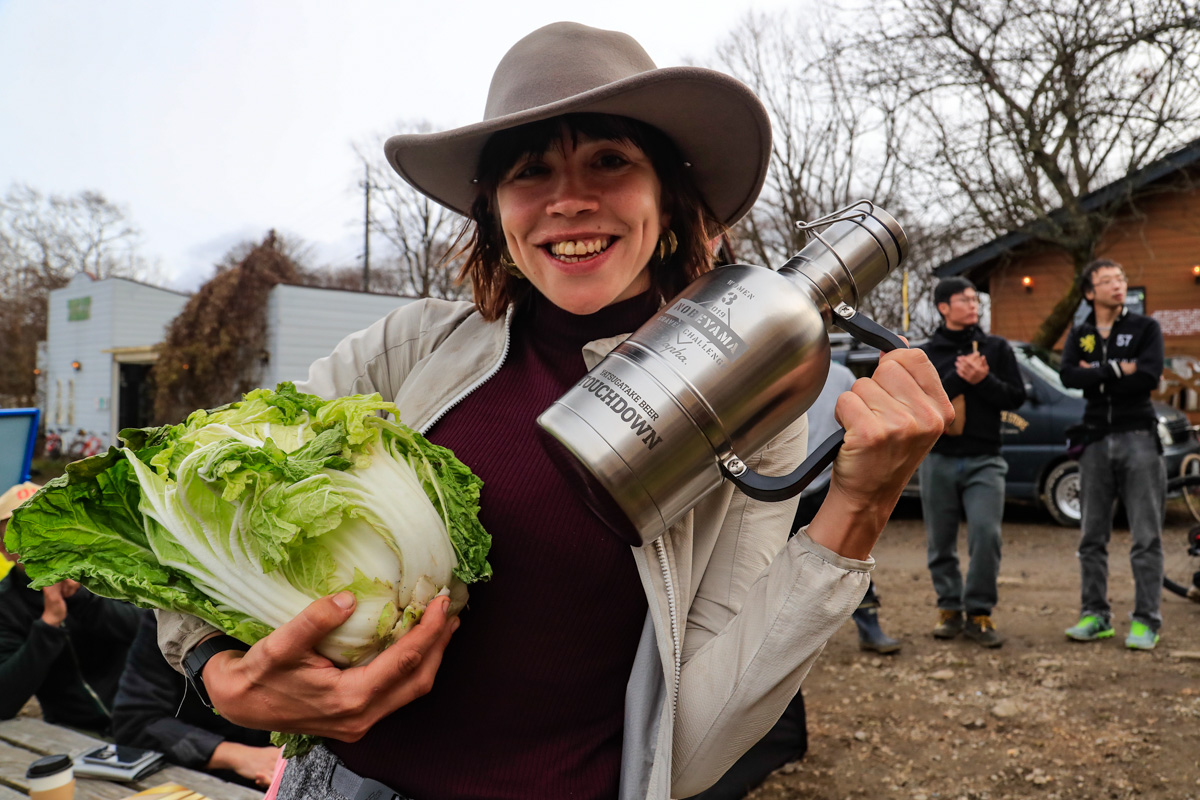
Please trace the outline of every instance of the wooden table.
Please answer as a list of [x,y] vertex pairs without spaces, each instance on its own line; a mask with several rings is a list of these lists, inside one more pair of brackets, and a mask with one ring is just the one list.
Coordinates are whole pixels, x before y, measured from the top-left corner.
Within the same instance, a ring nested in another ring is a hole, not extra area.
[[[65,753],[74,758],[84,751],[106,743],[90,736],[28,716],[0,722],[0,800],[27,800],[28,786],[24,773],[31,762],[45,755]],[[263,793],[240,785],[227,782],[208,774],[170,765],[138,782],[122,783],[94,779],[76,778],[75,800],[122,800],[138,791],[166,783],[178,783],[215,800],[261,800]]]

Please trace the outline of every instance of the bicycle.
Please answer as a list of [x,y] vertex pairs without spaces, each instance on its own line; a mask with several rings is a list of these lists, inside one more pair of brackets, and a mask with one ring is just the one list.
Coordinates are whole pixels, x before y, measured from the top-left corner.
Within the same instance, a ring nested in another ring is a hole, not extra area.
[[76,436],[67,448],[67,457],[72,461],[96,455],[103,450],[103,444],[98,436],[88,434],[86,430],[78,429]]
[[[1200,470],[1187,469],[1189,466],[1200,465],[1200,461],[1184,464],[1184,474],[1168,481],[1168,493],[1180,492],[1189,510],[1195,519],[1200,521]],[[1200,569],[1191,575],[1190,585],[1183,585],[1172,580],[1164,574],[1163,581],[1163,588],[1178,596],[1200,604]],[[1187,556],[1200,559],[1200,524],[1192,526],[1187,533]]]

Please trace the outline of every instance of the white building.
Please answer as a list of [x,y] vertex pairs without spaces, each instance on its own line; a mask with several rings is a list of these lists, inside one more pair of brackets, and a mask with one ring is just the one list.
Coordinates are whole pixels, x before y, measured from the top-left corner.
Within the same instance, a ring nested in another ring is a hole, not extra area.
[[[42,417],[47,434],[60,436],[63,451],[75,457],[101,451],[116,442],[116,433],[124,427],[141,427],[151,424],[151,401],[146,380],[169,324],[183,310],[189,296],[121,278],[97,280],[80,273],[64,288],[50,292],[47,342],[39,354],[40,396],[44,398]],[[365,327],[412,298],[278,284],[269,292],[267,307],[267,354],[261,385],[273,388],[280,381],[305,379],[311,362],[329,353],[345,335]]]

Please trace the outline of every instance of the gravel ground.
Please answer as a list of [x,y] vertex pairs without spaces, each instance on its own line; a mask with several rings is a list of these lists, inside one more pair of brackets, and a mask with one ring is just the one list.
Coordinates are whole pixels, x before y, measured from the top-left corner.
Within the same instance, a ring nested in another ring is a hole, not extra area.
[[[1110,593],[1117,636],[1099,643],[1072,643],[1062,634],[1078,617],[1077,531],[1054,526],[1037,508],[1010,505],[1006,513],[1000,599],[992,617],[1007,640],[1002,648],[989,651],[962,637],[945,643],[929,636],[936,619],[935,598],[924,562],[924,533],[918,505],[904,500],[876,548],[876,582],[882,601],[880,616],[885,631],[904,640],[903,652],[890,657],[860,652],[852,622],[836,634],[803,686],[809,721],[809,751],[803,759],[782,767],[750,796],[753,800],[875,798],[997,800],[1021,798],[1200,798],[1200,606],[1165,593],[1162,639],[1154,652],[1132,652],[1123,647],[1133,595],[1127,530],[1116,529],[1110,548]],[[1171,501],[1164,541],[1167,575],[1180,583],[1199,567],[1186,554],[1186,531],[1194,523],[1179,501]]]

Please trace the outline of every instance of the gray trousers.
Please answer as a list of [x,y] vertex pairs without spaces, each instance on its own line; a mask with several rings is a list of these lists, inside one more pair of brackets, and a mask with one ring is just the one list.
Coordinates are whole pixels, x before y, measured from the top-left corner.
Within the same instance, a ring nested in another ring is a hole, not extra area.
[[[1007,462],[1000,456],[951,456],[931,452],[921,464],[918,471],[923,514],[927,535],[927,561],[940,609],[964,611],[969,615],[990,615],[998,597],[997,580],[1001,558],[1001,530]],[[967,522],[968,566],[965,582],[959,565],[957,545],[960,520],[965,516]]]
[[1086,447],[1080,459],[1080,488],[1082,507],[1081,536],[1078,550],[1081,572],[1081,615],[1094,615],[1111,622],[1111,609],[1107,595],[1108,545],[1111,536],[1113,501],[1119,497],[1124,505],[1132,537],[1130,561],[1135,584],[1135,607],[1130,617],[1157,631],[1163,622],[1160,611],[1163,573],[1162,533],[1165,505],[1166,475],[1165,465],[1150,431],[1112,433]]

